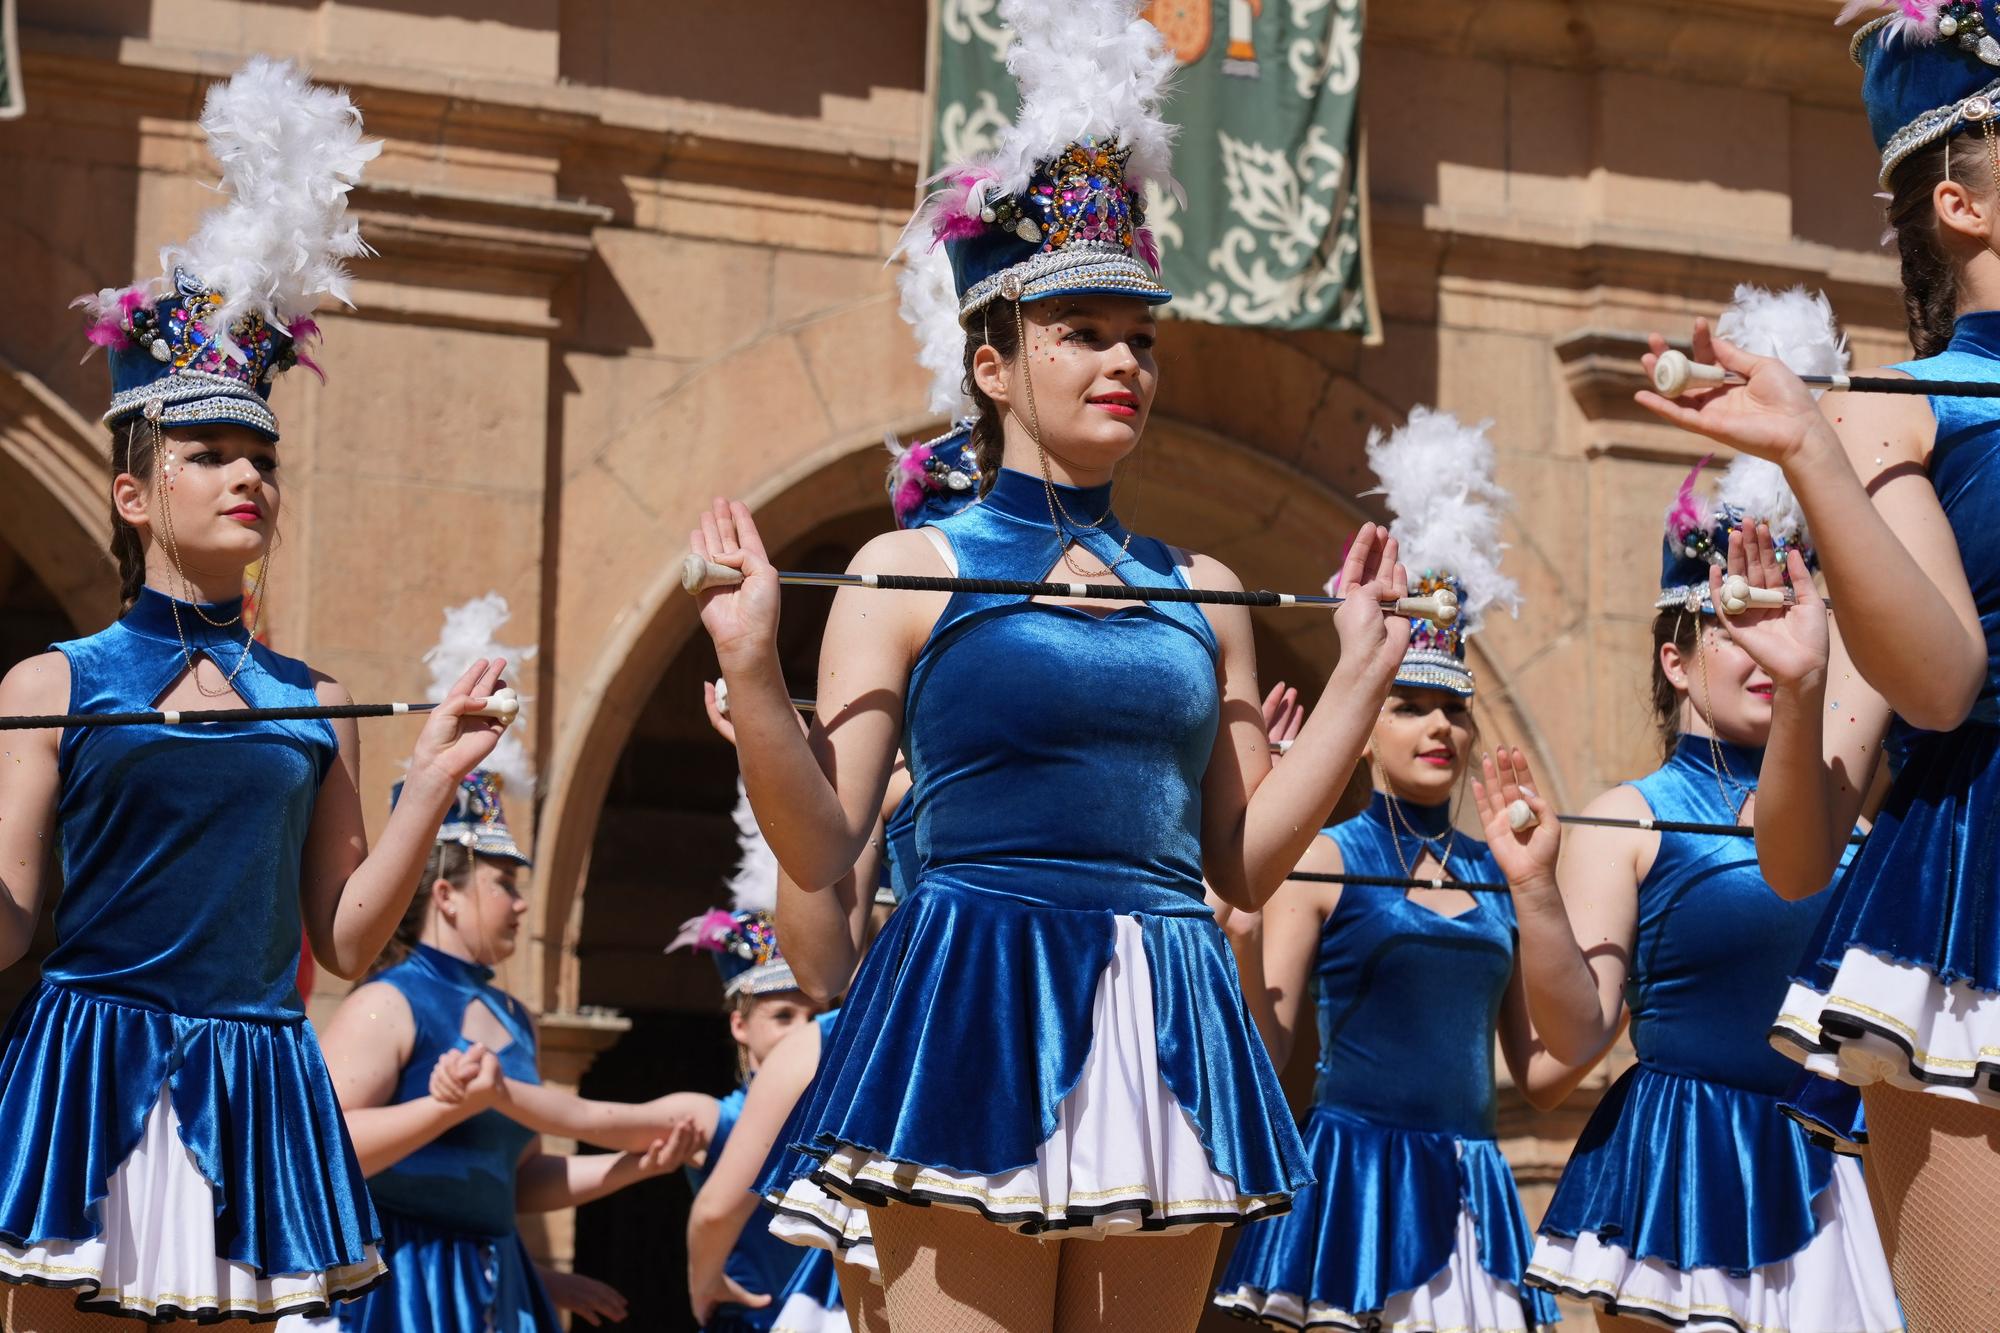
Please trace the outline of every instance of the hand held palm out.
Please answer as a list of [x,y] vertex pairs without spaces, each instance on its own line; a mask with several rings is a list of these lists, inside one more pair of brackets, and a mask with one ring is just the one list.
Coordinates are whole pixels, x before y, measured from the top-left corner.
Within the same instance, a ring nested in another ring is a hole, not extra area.
[[1389,678],[1406,653],[1413,627],[1409,618],[1383,613],[1380,603],[1408,596],[1408,574],[1398,560],[1398,541],[1380,526],[1365,523],[1344,558],[1338,587],[1344,600],[1333,614],[1343,662],[1362,672],[1365,678]]
[[696,555],[717,564],[739,570],[744,576],[740,584],[712,588],[701,594],[700,618],[724,664],[774,650],[779,616],[780,588],[775,567],[770,562],[749,510],[743,504],[718,498],[702,517],[700,529],[690,533],[690,547]]
[[[1536,792],[1524,752],[1503,747],[1496,754],[1483,757],[1481,775],[1473,780],[1474,797],[1490,852],[1511,885],[1538,880],[1553,881],[1560,849],[1560,823],[1555,813]],[[1516,830],[1509,813],[1517,800],[1525,803],[1536,818],[1532,827]]]
[[1758,523],[1753,533],[1735,532],[1730,534],[1727,567],[1729,576],[1744,578],[1752,589],[1789,589],[1794,600],[1788,606],[1772,609],[1754,607],[1732,616],[1723,609],[1723,570],[1710,571],[1711,598],[1726,632],[1776,683],[1797,685],[1825,671],[1830,653],[1830,635],[1825,604],[1819,596],[1799,550],[1793,548],[1780,556],[1767,525]]

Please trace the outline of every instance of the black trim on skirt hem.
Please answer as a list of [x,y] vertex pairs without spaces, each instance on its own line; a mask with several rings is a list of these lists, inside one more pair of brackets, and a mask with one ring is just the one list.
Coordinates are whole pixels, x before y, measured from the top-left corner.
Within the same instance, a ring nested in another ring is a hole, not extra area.
[[1917,1065],[1913,1045],[1902,1035],[1844,1011],[1823,1012],[1820,1024],[1822,1039],[1810,1039],[1797,1029],[1781,1023],[1772,1025],[1766,1039],[1775,1038],[1810,1055],[1829,1055],[1837,1057],[1842,1044],[1872,1037],[1884,1041],[1902,1053],[1904,1065],[1911,1079],[1927,1086],[1961,1089],[2000,1097],[2000,1065],[1986,1060],[1976,1062],[1973,1074],[1948,1076]]
[[258,1324],[273,1323],[288,1317],[323,1318],[333,1313],[334,1305],[355,1300],[386,1284],[391,1276],[387,1264],[365,1284],[333,1292],[331,1300],[316,1299],[274,1311],[237,1312],[214,1307],[187,1309],[172,1305],[160,1305],[150,1312],[124,1307],[114,1299],[93,1299],[87,1294],[103,1291],[101,1279],[55,1280],[28,1275],[16,1275],[0,1271],[0,1282],[79,1292],[75,1305],[80,1312],[113,1316],[153,1324],[184,1322],[207,1325],[237,1322]]
[[[1645,1320],[1670,1328],[1686,1328],[1694,1325],[1696,1318],[1692,1313],[1685,1317],[1673,1317],[1645,1307],[1621,1305],[1613,1294],[1588,1291],[1530,1273],[1524,1277],[1524,1284],[1586,1302],[1610,1315]],[[1724,1324],[1737,1333],[1747,1333],[1746,1327],[1731,1315],[1704,1312],[1699,1317],[1702,1322]]]

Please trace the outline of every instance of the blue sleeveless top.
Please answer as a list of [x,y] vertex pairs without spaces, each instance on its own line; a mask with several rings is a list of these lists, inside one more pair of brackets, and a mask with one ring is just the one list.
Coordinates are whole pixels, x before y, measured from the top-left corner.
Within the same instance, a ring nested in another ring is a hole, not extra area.
[[[1762,878],[1752,838],[1663,833],[1654,863],[1639,885],[1636,939],[1625,990],[1635,1054],[1646,1065],[1773,1096],[1789,1092],[1798,1066],[1773,1049],[1767,1039],[1769,1020],[1784,998],[1791,969],[1826,909],[1823,895],[1788,903]],[[1666,765],[1632,784],[1659,820],[1736,824],[1737,809],[1725,802],[1706,738],[1683,735]],[[1755,791],[1763,751],[1719,742],[1733,792]]]
[[[809,1252],[771,1234],[761,1211],[747,1222],[724,1266],[726,1274],[749,1292],[774,1296],[785,1289]],[[720,1100],[717,1124],[701,1165],[683,1168],[692,1191],[698,1193],[722,1154],[745,1105],[748,1088],[747,1082]],[[708,1333],[730,1330],[768,1330],[774,1325],[782,1303],[775,1299],[768,1306],[752,1309],[732,1304],[720,1305],[706,1328]],[[783,1153],[784,1143],[774,1144],[774,1155]],[[822,1041],[826,1035],[826,1026],[822,1023]]]
[[[1514,968],[1516,925],[1512,902],[1507,894],[1474,893],[1474,907],[1452,918],[1413,902],[1399,889],[1346,885],[1322,931],[1315,970],[1321,1047],[1315,1101],[1386,1125],[1488,1139],[1494,1134],[1495,1101],[1494,1038],[1504,994]],[[1450,830],[1448,809],[1397,802],[1401,828],[1391,828],[1388,797],[1377,790],[1365,812],[1325,831],[1340,849],[1346,873],[1406,877],[1428,851],[1442,860]],[[1466,881],[1500,882],[1503,878],[1484,843],[1461,834],[1449,840],[1449,873]]]
[[[519,1158],[536,1133],[492,1108],[466,1119],[369,1180],[371,1192],[382,1210],[468,1233],[492,1237],[511,1235],[516,1229],[515,1183]],[[446,1052],[466,1049],[470,1043],[460,1034],[468,1006],[482,1002],[508,1031],[510,1042],[495,1053],[505,1075],[522,1083],[539,1084],[535,1032],[527,1011],[518,1000],[492,984],[493,970],[420,943],[408,958],[374,978],[395,988],[408,1001],[415,1023],[415,1042],[399,1078],[391,1105],[426,1097],[433,1067]]]
[[895,806],[884,826],[884,847],[877,887],[892,889],[898,903],[905,902],[917,887],[916,802],[907,794]]
[[[303,932],[299,896],[302,851],[321,784],[338,751],[330,723],[318,720],[172,727],[153,725],[68,729],[60,741],[60,840],[65,887],[54,914],[58,943],[42,964],[46,980],[94,995],[191,1016],[257,1020],[298,1020],[305,1012],[295,986]],[[241,625],[215,629],[189,604],[180,604],[178,634],[171,599],[147,587],[124,618],[95,635],[55,646],[67,657],[72,677],[70,712],[147,711],[187,669],[181,639],[229,673],[245,648]],[[232,687],[249,707],[311,707],[318,702],[307,665],[254,644]],[[241,612],[238,601],[200,608],[216,620]],[[205,706],[236,707],[226,698]]]

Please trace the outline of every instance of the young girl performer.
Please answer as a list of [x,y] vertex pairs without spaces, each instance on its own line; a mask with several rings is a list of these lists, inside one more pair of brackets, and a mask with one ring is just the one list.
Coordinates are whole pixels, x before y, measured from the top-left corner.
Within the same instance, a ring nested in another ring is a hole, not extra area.
[[[535,1024],[522,1003],[493,984],[493,969],[513,955],[527,903],[516,877],[531,864],[508,829],[501,800],[506,786],[532,793],[535,775],[522,744],[510,735],[483,768],[463,780],[382,969],[345,999],[326,1030],[325,1052],[355,1148],[383,1221],[392,1282],[339,1311],[338,1327],[358,1333],[422,1329],[446,1333],[555,1333],[558,1318],[518,1232],[515,1215],[575,1206],[681,1165],[694,1143],[686,1120],[610,1138],[626,1152],[569,1157],[542,1152],[526,1089],[573,1105],[558,1131],[605,1142],[588,1102],[539,1085]],[[446,611],[443,640],[426,656],[436,676],[474,655],[498,654],[493,634],[509,615],[504,598],[492,594]],[[647,1108],[609,1108],[638,1120]],[[398,783],[393,800],[399,806],[409,789]],[[508,653],[517,662],[533,656],[529,649]]]
[[[1857,1163],[1814,1145],[1781,1108],[1796,1073],[1764,1040],[1768,1016],[1786,986],[1786,970],[1821,915],[1819,902],[1789,904],[1771,892],[1743,840],[1718,835],[1596,828],[1564,830],[1534,789],[1523,755],[1503,751],[1476,788],[1493,852],[1512,887],[1520,922],[1524,976],[1538,1033],[1558,1057],[1585,1064],[1616,1037],[1628,1001],[1637,1063],[1609,1089],[1580,1138],[1540,1227],[1529,1280],[1598,1303],[1602,1328],[1630,1329],[1653,1323],[1707,1330],[1850,1330],[1861,1333],[1900,1329],[1900,1318]],[[1697,503],[1692,473],[1669,514],[1654,632],[1653,694],[1667,762],[1651,775],[1597,797],[1585,813],[1617,819],[1760,825],[1772,815],[1757,797],[1760,754],[1772,726],[1771,680],[1715,621],[1709,573],[1747,513],[1774,515],[1788,542],[1806,540],[1774,468],[1740,458],[1724,480],[1718,514]],[[1508,807],[1523,800],[1540,822],[1515,831]]]
[[[1759,850],[1774,887],[1793,896],[1819,889],[1872,781],[1885,737],[1904,757],[1865,847],[1841,881],[1775,1018],[1773,1040],[1813,1069],[1861,1085],[1867,1108],[1870,1172],[1906,1313],[1914,1327],[1960,1329],[1991,1323],[1990,1292],[2000,1287],[2000,1253],[1983,1204],[1999,1188],[2000,958],[2000,850],[1981,830],[2000,793],[2000,530],[1996,530],[2000,412],[1991,399],[1840,394],[1819,405],[1783,363],[1750,355],[1697,327],[1694,353],[1750,380],[1673,403],[1647,393],[1640,400],[1667,419],[1781,464],[1817,534],[1838,634],[1828,668],[1781,692],[1764,780]],[[1856,32],[1851,49],[1878,148],[1917,360],[1877,373],[1989,382],[2000,378],[2000,267],[1992,250],[2000,228],[2000,132],[1993,119],[2000,88],[2000,16],[1991,0],[1900,0]]]
[[[24,953],[60,848],[64,888],[56,916],[58,943],[0,1042],[0,1279],[60,1290],[9,1289],[9,1327],[89,1327],[81,1308],[157,1318],[278,1318],[353,1297],[383,1276],[379,1229],[296,986],[302,924],[321,966],[341,977],[359,976],[393,931],[461,778],[491,752],[502,724],[464,716],[500,685],[500,662],[470,666],[424,725],[413,754],[406,800],[368,853],[358,797],[359,735],[352,720],[94,728],[15,735],[0,807],[0,962]],[[317,297],[346,295],[341,259],[365,252],[343,199],[378,146],[361,142],[359,115],[344,95],[311,86],[292,66],[259,58],[210,92],[200,119],[231,195],[187,245],[165,251],[167,278],[92,298],[92,339],[110,352],[114,543],[127,611],[114,626],[18,665],[0,685],[0,714],[350,703],[340,684],[258,644],[242,613],[245,569],[269,570],[281,496],[277,422],[265,399],[277,374],[302,360]]]
[[[702,612],[725,672],[748,790],[782,866],[806,890],[845,876],[875,825],[899,741],[910,758],[921,885],[864,958],[817,1076],[782,1139],[813,1154],[817,1182],[868,1206],[894,1326],[927,1329],[1184,1328],[1199,1316],[1219,1225],[1281,1212],[1308,1177],[1304,1154],[1202,893],[1203,870],[1224,900],[1254,909],[1295,864],[1344,785],[1408,638],[1408,622],[1382,615],[1379,598],[1404,590],[1393,538],[1364,525],[1346,562],[1339,671],[1278,773],[1270,774],[1247,614],[1163,601],[1096,610],[988,594],[837,594],[827,627],[811,739],[800,735],[774,651],[780,587],[745,507],[718,502],[692,540],[696,554],[743,570],[744,584],[707,595]],[[1168,130],[1153,112],[1170,58],[1131,0],[1053,6],[1005,0],[1024,96],[1021,120],[995,160],[957,170],[922,216],[944,239],[958,278],[987,494],[980,504],[939,523],[874,539],[853,569],[1167,586],[1235,587],[1225,568],[1125,530],[1109,504],[1115,465],[1136,446],[1155,390],[1153,303],[1163,300],[1138,215],[1144,178],[1164,179]],[[1038,1244],[1038,1234],[1113,1236],[1090,1244]]]
[[[1495,1141],[1494,1033],[1517,1083],[1537,1105],[1558,1101],[1574,1080],[1536,1046],[1516,972],[1514,911],[1505,896],[1448,889],[1403,890],[1298,881],[1284,883],[1266,908],[1262,958],[1246,956],[1245,984],[1281,1063],[1288,1059],[1308,990],[1317,988],[1321,1042],[1318,1086],[1304,1128],[1316,1181],[1300,1193],[1289,1216],[1249,1229],[1236,1248],[1213,1303],[1276,1329],[1525,1330],[1556,1320],[1554,1300],[1522,1285],[1531,1238],[1510,1170]],[[1302,870],[1492,882],[1500,877],[1483,844],[1454,830],[1451,803],[1465,774],[1475,738],[1465,640],[1489,606],[1516,606],[1516,586],[1499,572],[1499,510],[1507,497],[1492,480],[1493,450],[1484,430],[1421,407],[1392,436],[1370,435],[1367,455],[1384,485],[1396,537],[1427,591],[1448,584],[1460,597],[1461,619],[1450,627],[1419,627],[1370,738],[1378,787],[1366,812],[1325,830],[1301,863]]]

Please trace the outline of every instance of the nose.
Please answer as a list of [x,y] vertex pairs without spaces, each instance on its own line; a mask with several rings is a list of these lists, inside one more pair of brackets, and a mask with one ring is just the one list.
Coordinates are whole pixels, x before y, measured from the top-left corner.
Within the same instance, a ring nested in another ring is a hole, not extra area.
[[261,485],[262,475],[254,463],[248,457],[238,459],[229,466],[228,472],[230,489],[237,492],[248,491]]
[[1129,342],[1120,340],[1108,351],[1109,363],[1106,373],[1114,378],[1129,379],[1137,375],[1139,368],[1139,361]]

